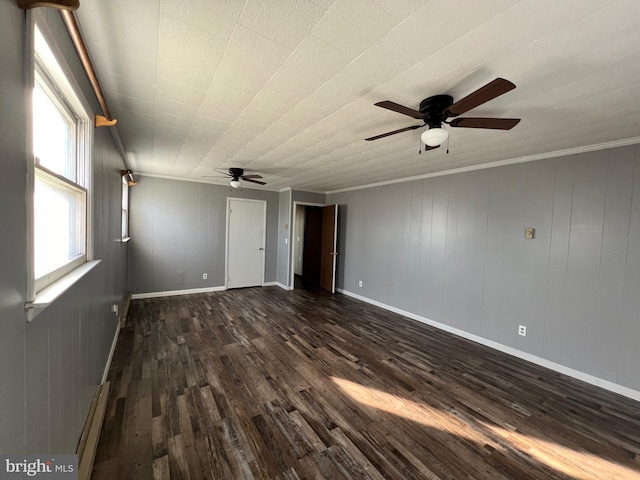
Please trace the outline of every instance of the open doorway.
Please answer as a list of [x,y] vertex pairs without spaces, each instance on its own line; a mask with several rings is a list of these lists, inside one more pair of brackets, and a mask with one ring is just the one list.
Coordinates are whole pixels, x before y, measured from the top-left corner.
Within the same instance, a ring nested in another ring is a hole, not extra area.
[[293,228],[291,274],[291,285],[295,288],[315,289],[321,288],[331,293],[335,292],[336,243],[337,213],[337,205],[328,205],[310,204],[294,202],[293,215]]

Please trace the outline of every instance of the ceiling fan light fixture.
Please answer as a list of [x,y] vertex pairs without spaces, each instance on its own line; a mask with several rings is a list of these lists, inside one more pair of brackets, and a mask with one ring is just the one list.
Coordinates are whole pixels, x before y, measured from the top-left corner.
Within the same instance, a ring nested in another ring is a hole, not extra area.
[[436,147],[441,145],[448,139],[449,135],[448,131],[440,126],[435,127],[430,127],[422,133],[421,138],[422,142],[426,145],[432,147]]
[[234,177],[230,182],[230,186],[233,188],[238,188],[242,186],[242,180],[241,182],[238,178]]

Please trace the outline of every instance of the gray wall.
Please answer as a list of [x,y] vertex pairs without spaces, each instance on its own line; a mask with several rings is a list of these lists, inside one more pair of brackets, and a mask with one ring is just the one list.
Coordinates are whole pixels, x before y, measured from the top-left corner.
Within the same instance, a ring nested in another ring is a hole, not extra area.
[[[29,160],[25,135],[28,87],[24,81],[25,13],[12,1],[0,1],[0,153],[3,173],[0,177],[0,223],[3,227],[0,234],[0,453],[74,453],[93,396],[101,380],[117,325],[117,319],[111,311],[112,304],[121,302],[126,292],[126,273],[127,247],[117,241],[120,235],[120,169],[124,167],[108,129],[95,130],[93,158],[93,226],[95,257],[102,263],[78,282],[31,323],[26,324],[24,307],[27,285],[26,216],[25,198],[26,164]],[[42,9],[86,97],[97,113],[98,107],[58,13],[50,9]]]
[[294,202],[309,203],[320,204],[325,205],[327,196],[326,194],[313,192],[309,192],[297,190],[292,190],[291,194],[292,196],[291,201]]
[[[640,392],[640,252],[640,146],[631,146],[564,157],[328,195],[328,203],[340,203],[338,288],[363,296]],[[535,240],[524,240],[524,227],[535,227]],[[527,337],[517,336],[518,324],[527,325]]]
[[291,237],[290,237],[292,202],[292,194],[291,190],[286,190],[279,193],[278,235],[277,268],[277,282],[285,286],[289,286],[290,282],[289,276],[291,251],[289,242]]
[[[226,186],[158,178],[147,176],[137,176],[138,185],[130,189],[130,200],[129,289],[134,293],[148,293],[225,286],[225,241],[227,197],[267,200],[267,218],[265,272],[265,282],[276,281],[279,192],[243,188],[235,189]],[[207,280],[202,279],[203,272],[208,274]]]

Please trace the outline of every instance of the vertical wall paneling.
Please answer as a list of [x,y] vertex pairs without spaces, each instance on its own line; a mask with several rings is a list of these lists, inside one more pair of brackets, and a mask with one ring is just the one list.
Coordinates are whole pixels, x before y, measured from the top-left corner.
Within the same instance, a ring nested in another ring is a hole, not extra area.
[[422,227],[424,184],[423,182],[412,182],[406,185],[410,194],[409,205],[410,205],[407,237],[408,241],[408,250],[406,258],[406,266],[407,286],[405,293],[406,303],[412,311],[420,311],[421,289],[421,273],[420,263],[422,244]]
[[634,164],[632,151],[627,151],[620,161],[608,162],[602,243],[595,324],[593,367],[594,375],[612,381],[616,380],[619,357],[618,344],[620,340],[625,284],[625,265],[627,258],[629,235],[629,223],[633,186],[633,178]]
[[627,246],[622,325],[620,335],[620,341],[618,369],[618,382],[640,391],[640,370],[638,366],[640,362],[638,358],[640,341],[640,208],[640,148],[635,145],[634,166],[634,178],[632,195],[631,199],[630,228]]
[[444,280],[442,316],[443,321],[453,326],[462,327],[466,321],[466,317],[460,316],[455,310],[459,302],[466,302],[467,299],[460,296],[463,286],[458,283],[455,274],[456,267],[457,243],[458,214],[459,192],[458,185],[461,178],[452,176],[449,180],[449,185],[446,215],[446,222],[444,250],[444,259],[443,268]]
[[503,251],[505,242],[505,234],[506,230],[503,223],[510,205],[506,201],[503,186],[507,181],[509,169],[497,169],[491,173],[488,186],[489,194],[486,230],[486,237],[484,257],[485,261],[483,277],[483,295],[481,315],[481,324],[480,337],[491,338],[499,329],[501,289],[504,263]]
[[[222,287],[226,284],[224,276],[225,271],[226,213],[227,197],[267,200],[267,236],[265,248],[265,282],[276,281],[279,200],[277,192],[243,188],[236,190],[228,186],[166,179],[140,175],[136,186],[130,190],[130,200],[129,287],[132,292],[138,294]],[[208,279],[202,279],[205,272]]]
[[2,110],[0,117],[0,156],[2,164],[2,174],[0,178],[0,205],[12,207],[0,209],[0,284],[0,366],[0,421],[0,452],[25,452],[26,442],[24,424],[26,416],[25,407],[25,335],[24,306],[27,282],[25,236],[26,228],[26,213],[25,196],[26,172],[25,163],[27,142],[25,131],[27,120],[26,112],[27,90],[24,85],[24,63],[25,13],[17,7],[16,2],[0,2],[0,30],[2,34],[0,49],[2,64],[0,71],[0,95]]
[[431,268],[428,278],[427,289],[427,318],[443,318],[443,310],[445,291],[445,266],[447,225],[449,202],[449,190],[450,178],[444,178],[439,182],[429,182],[430,186],[433,190],[433,196],[431,246],[429,264]]
[[[25,12],[17,7],[16,2],[0,2],[0,19],[2,67],[0,74],[2,109],[0,117],[0,154],[3,164],[3,174],[0,178],[0,197],[2,205],[12,206],[0,210],[0,220],[3,226],[0,232],[0,389],[0,450],[4,453],[74,453],[91,401],[101,380],[117,326],[117,318],[111,311],[111,305],[121,303],[126,293],[127,246],[120,242],[120,170],[125,166],[108,129],[96,130],[93,141],[91,197],[94,258],[102,262],[63,294],[31,323],[26,323],[24,307],[27,286],[26,233],[26,162],[30,161],[25,136],[29,86],[25,80]],[[99,107],[58,12],[52,9],[40,9],[42,14],[76,80],[93,109],[99,112]]]
[[429,188],[425,182],[416,182],[416,184],[423,183],[421,213],[420,221],[419,225],[413,225],[416,230],[420,229],[420,256],[416,259],[419,275],[414,288],[418,291],[416,300],[417,304],[416,312],[423,316],[428,316],[428,279],[431,272],[432,229],[433,213],[433,188]]
[[600,152],[584,155],[575,171],[570,235],[567,283],[564,321],[563,326],[563,345],[561,363],[581,371],[590,372],[592,368],[600,268],[604,214],[605,193],[607,177],[607,162],[600,159]]
[[50,430],[51,426],[49,417],[51,369],[49,352],[50,344],[49,330],[52,326],[52,322],[39,321],[30,323],[26,344],[27,353],[26,358],[26,431],[27,439],[26,452],[51,452],[50,437]]
[[[441,177],[337,193],[328,195],[327,203],[338,203],[346,215],[340,235],[343,253],[338,288],[389,306],[523,353],[524,358],[538,358],[626,388],[640,390],[640,374],[636,366],[640,361],[640,232],[640,147],[630,146]],[[524,239],[527,226],[535,229],[534,240]],[[527,336],[518,336],[518,325],[527,326]]]
[[[527,165],[526,184],[522,193],[523,197],[523,209],[519,224],[514,226],[518,242],[521,247],[521,259],[520,294],[518,318],[518,325],[514,325],[509,332],[511,336],[510,341],[517,345],[521,350],[537,355],[541,355],[543,350],[544,323],[540,321],[544,316],[547,297],[546,281],[548,277],[551,227],[554,195],[554,183],[555,173],[553,167],[538,168],[534,164]],[[535,232],[533,239],[525,239],[524,230],[529,227],[534,228]],[[527,337],[518,336],[517,329],[519,324],[527,327]]]
[[[524,254],[524,245],[522,220],[524,212],[524,202],[523,193],[526,187],[526,179],[530,165],[515,165],[507,169],[507,175],[501,185],[502,191],[501,201],[507,206],[503,211],[499,227],[503,236],[503,240],[501,252],[502,258],[502,266],[500,284],[497,293],[499,300],[499,308],[497,330],[490,332],[491,337],[504,344],[512,344],[517,334],[517,329],[520,322],[519,314],[523,272]],[[535,327],[531,325],[527,328]]]
[[482,321],[483,283],[487,234],[487,227],[489,192],[489,171],[477,171],[473,175],[461,176],[457,187],[458,193],[458,209],[456,235],[457,244],[454,280],[458,286],[457,295],[458,301],[453,300],[455,314],[454,318],[463,319],[460,327],[475,334],[480,334]]
[[569,251],[569,244],[574,176],[576,165],[576,157],[571,157],[560,162],[555,162],[554,175],[553,207],[551,213],[551,224],[549,254],[548,273],[546,284],[547,292],[543,327],[543,348],[542,357],[560,363],[563,339],[563,328],[565,308]]

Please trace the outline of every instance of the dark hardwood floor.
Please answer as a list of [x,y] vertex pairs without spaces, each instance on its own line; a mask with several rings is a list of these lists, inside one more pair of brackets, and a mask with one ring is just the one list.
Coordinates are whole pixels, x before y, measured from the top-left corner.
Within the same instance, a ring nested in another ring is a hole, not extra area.
[[112,386],[92,479],[494,479],[640,479],[640,404],[342,295],[265,287],[167,298],[133,301],[128,323],[121,333],[109,375]]

